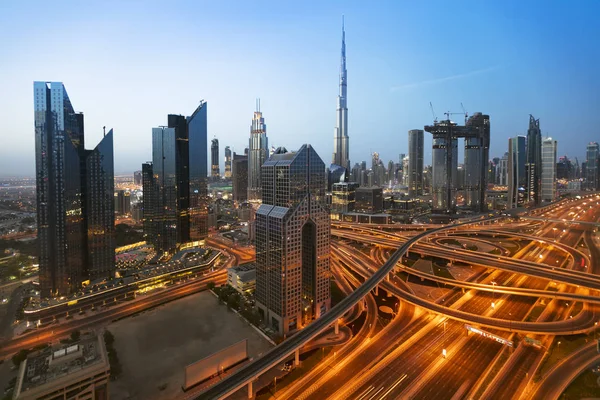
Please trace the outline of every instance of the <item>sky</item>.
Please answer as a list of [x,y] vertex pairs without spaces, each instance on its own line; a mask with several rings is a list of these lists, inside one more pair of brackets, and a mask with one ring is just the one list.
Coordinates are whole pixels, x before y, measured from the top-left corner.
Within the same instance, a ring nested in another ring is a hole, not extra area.
[[[542,134],[558,140],[558,154],[584,160],[586,143],[600,140],[597,118],[600,107],[600,30],[598,1],[402,1],[283,1],[49,1],[0,2],[0,176],[31,176],[35,173],[33,105],[33,81],[63,81],[75,110],[85,113],[86,147],[93,148],[101,138],[103,126],[114,129],[115,173],[131,173],[151,158],[151,128],[167,124],[167,113],[190,115],[202,99],[208,102],[208,140],[219,138],[222,172],[225,145],[242,154],[247,145],[256,98],[260,98],[270,145],[295,150],[310,142],[327,165],[331,161],[339,78],[342,14],[345,18],[347,54],[350,157],[352,164],[369,159],[376,150],[386,165],[408,151],[407,131],[433,123],[430,101],[439,120],[448,112],[462,112],[461,102],[469,114],[479,111],[490,115],[491,133],[490,157],[501,157],[507,149],[508,137],[526,134],[530,113],[540,119]],[[425,161],[431,158],[431,134],[425,133]],[[452,115],[452,119],[463,122],[462,115]]]

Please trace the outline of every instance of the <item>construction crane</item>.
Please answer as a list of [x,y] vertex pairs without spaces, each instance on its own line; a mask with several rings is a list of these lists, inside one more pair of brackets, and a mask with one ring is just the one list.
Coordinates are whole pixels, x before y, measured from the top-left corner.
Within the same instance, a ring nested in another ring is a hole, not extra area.
[[466,125],[468,118],[468,113],[465,108],[462,102],[461,103],[460,102],[461,106],[461,107],[463,111],[465,118],[465,125]]
[[[452,112],[448,111],[449,112],[445,112],[444,114],[449,121],[450,119],[450,115],[459,115],[457,114],[463,115],[463,113],[456,112]],[[465,122],[466,124],[466,121]]]
[[438,121],[437,117],[435,113],[431,102],[430,103],[430,108],[434,119],[434,123],[437,123]]

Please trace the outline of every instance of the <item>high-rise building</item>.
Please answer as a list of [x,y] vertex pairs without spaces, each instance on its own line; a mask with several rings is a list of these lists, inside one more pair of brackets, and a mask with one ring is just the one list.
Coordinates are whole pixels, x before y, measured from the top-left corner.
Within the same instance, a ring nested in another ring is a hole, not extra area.
[[219,142],[217,138],[213,138],[211,142],[211,178],[214,180],[219,180],[220,176],[219,159]]
[[177,176],[177,167],[176,135],[175,128],[163,127],[152,128],[152,141],[153,161],[152,165],[156,188],[156,211],[154,218],[156,241],[155,250],[158,252],[169,252],[175,250],[177,246],[178,221]]
[[114,193],[114,200],[115,204],[114,205],[115,213],[120,215],[129,214],[131,210],[131,199],[130,192],[125,190],[119,190]]
[[301,327],[314,318],[318,318],[330,309],[329,270],[329,256],[330,226],[325,194],[327,182],[324,164],[311,145],[304,145],[296,152],[289,152],[279,148],[261,168],[262,182],[262,203],[256,212],[256,304],[266,324],[282,335]]
[[113,131],[109,131],[94,150],[84,150],[84,114],[75,112],[63,84],[59,82],[34,82],[34,108],[36,159],[36,189],[39,259],[40,271],[39,275],[41,298],[61,295],[67,295],[77,290],[84,280],[111,276],[114,272],[114,202]]
[[189,176],[189,142],[187,122],[185,117],[181,115],[168,114],[168,127],[175,129],[175,166],[177,210],[177,243],[184,243],[190,241],[189,212],[190,189]]
[[542,141],[542,159],[541,182],[541,202],[550,202],[555,200],[556,196],[557,166],[556,162],[557,150],[557,141],[551,138],[547,138]]
[[232,184],[233,200],[239,203],[241,203],[247,200],[248,190],[248,155],[239,155],[234,152],[233,154],[232,167]]
[[145,241],[152,244],[156,249],[157,243],[156,225],[154,221],[155,215],[158,212],[157,207],[158,202],[157,195],[157,188],[156,181],[154,177],[152,161],[142,164],[142,180],[143,192],[142,207],[143,229],[144,237]]
[[423,169],[424,147],[424,131],[418,129],[408,130],[408,170],[404,171],[408,176],[408,182],[409,196],[414,197],[423,195]]
[[527,201],[536,204],[540,203],[541,170],[542,160],[541,149],[542,141],[539,118],[537,120],[530,114],[529,123],[529,127],[527,133],[527,145],[526,143],[527,153],[526,167],[527,180],[526,185]]
[[232,175],[232,155],[231,151],[230,146],[226,146],[224,151],[225,157],[225,169],[224,176],[226,179],[230,179]]
[[497,179],[498,185],[503,186],[507,186],[508,184],[508,166],[509,154],[507,151],[500,160],[497,169]]
[[260,99],[257,99],[256,110],[254,113],[250,130],[248,161],[248,195],[247,197],[249,201],[261,201],[261,167],[268,157],[268,149],[267,126],[260,110]]
[[340,215],[345,213],[354,212],[355,208],[355,193],[359,186],[359,184],[355,182],[339,182],[333,184],[332,193],[331,215],[332,219],[340,219]]
[[383,192],[381,187],[364,187],[356,189],[355,197],[355,211],[359,213],[374,214],[383,212]]
[[527,181],[527,176],[525,175],[526,153],[526,147],[525,143],[526,139],[524,136],[519,136],[509,139],[508,164],[508,174],[507,183],[508,187],[507,198],[507,208],[511,209],[519,207],[524,203],[526,195],[525,188]]
[[[85,200],[84,219],[87,232],[86,237],[86,253],[84,273],[85,278],[92,281],[113,276],[115,271],[115,249],[116,245],[113,195],[114,188],[113,132],[112,128],[93,150],[85,150],[86,167]],[[125,213],[129,213],[129,192],[125,192],[123,201]]]
[[342,36],[341,59],[340,70],[339,93],[337,100],[336,119],[336,127],[334,131],[334,150],[332,163],[343,167],[350,171],[349,148],[348,123],[347,92],[347,79],[346,58],[345,33],[344,24],[342,24]]
[[187,118],[188,128],[189,152],[189,206],[190,240],[195,241],[201,240],[206,238],[208,234],[208,217],[207,168],[207,102],[201,101],[199,105],[192,114]]
[[600,148],[598,142],[590,142],[586,148],[586,164],[585,173],[586,185],[587,189],[592,190],[600,190]]
[[575,179],[575,168],[570,159],[566,155],[560,157],[557,163],[557,179],[561,179],[570,180]]
[[[425,126],[425,131],[432,133],[433,138],[432,145],[432,162],[433,166],[432,187],[432,207],[434,211],[449,212],[454,212],[456,208],[456,200],[457,190],[464,186],[466,206],[475,211],[483,211],[488,207],[485,198],[485,191],[487,187],[487,162],[489,156],[490,125],[488,116],[478,112],[467,119],[465,126],[461,126],[450,120],[435,121],[433,126]],[[458,171],[458,138],[465,138],[465,179],[459,179]]]
[[142,171],[135,171],[134,174],[134,184],[137,186],[141,186],[142,184]]

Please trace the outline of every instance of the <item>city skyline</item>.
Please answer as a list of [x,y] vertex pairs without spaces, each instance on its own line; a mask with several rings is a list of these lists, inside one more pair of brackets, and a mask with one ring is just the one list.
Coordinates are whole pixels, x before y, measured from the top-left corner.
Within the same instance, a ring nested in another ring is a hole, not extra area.
[[[331,154],[330,128],[335,125],[334,110],[339,80],[339,18],[345,13],[349,72],[351,76],[349,128],[354,142],[349,156],[354,163],[369,159],[371,151],[379,151],[382,161],[395,160],[398,153],[407,153],[407,131],[432,123],[430,100],[439,119],[447,111],[460,111],[461,101],[469,111],[484,110],[493,118],[490,156],[503,156],[508,138],[525,134],[528,114],[533,114],[543,122],[543,136],[551,136],[562,144],[558,154],[585,159],[585,144],[595,139],[592,118],[570,118],[574,115],[593,115],[595,93],[599,88],[592,69],[598,54],[587,51],[597,26],[581,22],[576,30],[559,35],[551,30],[552,23],[576,15],[584,20],[593,14],[588,8],[582,18],[576,6],[560,12],[550,4],[537,14],[529,13],[517,2],[501,5],[460,5],[452,13],[457,22],[477,15],[482,38],[468,38],[469,51],[463,51],[451,66],[425,62],[430,52],[455,54],[456,50],[443,46],[434,34],[410,35],[416,19],[445,12],[439,4],[403,6],[379,6],[367,12],[355,4],[315,6],[316,14],[283,6],[268,11],[274,23],[265,31],[240,18],[244,12],[256,13],[241,6],[231,16],[217,6],[207,7],[205,18],[215,20],[202,26],[220,38],[219,46],[206,44],[198,27],[180,11],[170,11],[169,20],[182,22],[171,34],[151,33],[141,26],[143,19],[163,11],[150,7],[138,18],[135,6],[123,6],[119,16],[88,4],[77,9],[81,16],[76,23],[66,19],[74,11],[58,7],[40,15],[76,29],[84,21],[104,22],[110,20],[115,32],[101,37],[85,30],[68,47],[55,49],[42,64],[30,62],[29,55],[39,29],[34,23],[30,32],[0,46],[9,61],[0,68],[4,75],[12,77],[5,88],[14,95],[0,101],[0,108],[7,123],[1,140],[12,151],[1,154],[0,169],[2,176],[33,175],[34,166],[30,84],[41,76],[68,82],[71,93],[86,111],[87,133],[92,141],[100,140],[104,124],[115,127],[115,173],[136,171],[150,152],[149,128],[161,124],[156,116],[175,112],[204,98],[212,102],[208,133],[241,154],[247,140],[247,117],[257,96],[263,97],[262,109],[269,118],[271,143],[293,148],[310,141],[321,154]],[[174,39],[175,35],[201,46],[203,57],[187,54],[181,67],[168,66],[163,62],[147,65],[147,57],[154,57],[156,44]],[[19,29],[12,25],[24,19],[26,12],[18,6],[3,10],[8,37]],[[64,53],[75,45],[88,55],[64,65]],[[516,7],[525,18],[507,24],[501,17]],[[247,69],[234,72],[223,63],[245,58]],[[453,27],[446,38],[463,43],[463,31]],[[248,43],[262,42],[261,60],[251,53]],[[301,121],[310,113],[314,133],[307,134]],[[97,63],[97,57],[118,60],[113,66]],[[177,98],[162,95],[186,87]],[[581,101],[577,103],[561,101],[574,95]],[[402,25],[384,34],[401,17]],[[425,151],[425,164],[431,163],[431,151]],[[528,41],[521,43],[517,34],[528,34]],[[156,101],[155,96],[144,96],[150,90],[165,101]],[[60,39],[61,34],[48,33],[49,39]],[[424,147],[430,149],[430,137],[426,137]],[[266,66],[262,59],[278,60]],[[402,60],[417,60],[408,67]],[[574,134],[579,140],[565,140]],[[558,59],[567,60],[548,66]],[[308,22],[314,29],[304,29]]]

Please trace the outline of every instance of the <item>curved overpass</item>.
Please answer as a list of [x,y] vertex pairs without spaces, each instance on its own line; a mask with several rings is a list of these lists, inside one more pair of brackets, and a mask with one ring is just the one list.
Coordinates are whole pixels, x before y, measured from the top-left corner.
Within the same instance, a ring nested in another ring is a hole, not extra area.
[[[260,358],[247,365],[211,387],[197,397],[197,399],[221,399],[231,394],[250,383],[268,369],[287,358],[291,354],[338,320],[343,315],[379,284],[393,269],[402,256],[406,253],[414,243],[428,235],[461,225],[464,225],[479,221],[469,221],[451,226],[440,227],[418,234],[409,240],[396,250],[383,266],[379,269],[350,295],[345,298],[328,312],[271,350]],[[485,220],[498,219],[494,217]]]

